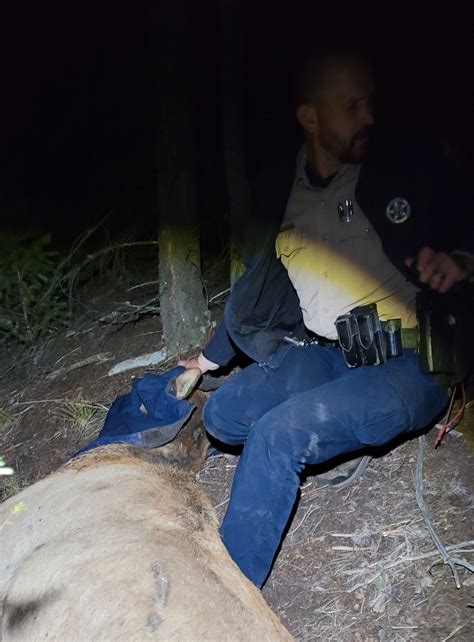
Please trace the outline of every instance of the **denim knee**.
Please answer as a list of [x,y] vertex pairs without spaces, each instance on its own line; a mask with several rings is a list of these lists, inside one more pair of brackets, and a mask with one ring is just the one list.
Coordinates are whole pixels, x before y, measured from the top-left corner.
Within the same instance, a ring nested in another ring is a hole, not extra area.
[[220,389],[212,394],[205,404],[203,410],[203,416],[204,426],[210,435],[223,443],[231,445],[239,445],[244,443],[248,432],[232,415],[232,407],[227,394],[223,394],[224,390]]
[[316,402],[306,399],[306,403],[299,403],[291,400],[265,415],[252,429],[247,446],[252,442],[252,448],[259,448],[264,457],[274,464],[299,472],[308,464],[316,464],[343,453],[358,449],[360,445],[351,427],[338,417],[331,405],[324,401]]
[[215,394],[212,394],[208,399],[205,404],[203,408],[203,417],[204,425],[207,431],[214,437],[221,440],[221,432],[224,432],[219,428],[222,424],[222,419],[219,415],[218,410],[218,403],[216,403],[214,398]]

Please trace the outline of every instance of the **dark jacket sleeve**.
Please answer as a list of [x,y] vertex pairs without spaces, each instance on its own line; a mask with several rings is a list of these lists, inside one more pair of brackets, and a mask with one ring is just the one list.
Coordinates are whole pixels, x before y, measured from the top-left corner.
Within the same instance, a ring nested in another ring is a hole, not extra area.
[[227,365],[237,352],[242,352],[255,361],[263,361],[276,350],[285,335],[292,334],[296,327],[302,335],[302,320],[300,307],[286,271],[276,257],[274,243],[284,213],[294,174],[294,153],[263,169],[256,178],[253,185],[252,211],[242,225],[237,239],[243,256],[245,272],[235,283],[226,305],[223,318],[202,353],[206,358],[222,366]]
[[211,361],[222,366],[227,365],[236,354],[236,351],[227,331],[224,320],[221,320],[217,326],[210,340],[202,351],[204,356]]
[[[470,204],[460,183],[436,147],[425,145],[421,147],[394,145],[387,146],[391,154],[387,154],[387,148],[373,150],[368,162],[363,165],[356,191],[356,198],[361,208],[372,223],[382,241],[384,251],[395,266],[411,280],[416,282],[416,278],[404,265],[404,259],[410,256],[415,257],[422,246],[429,246],[438,251],[450,252],[457,249],[469,251],[472,246],[472,226],[467,225],[466,209]],[[391,223],[386,214],[387,206],[395,198],[401,197],[409,203],[411,214],[407,221],[398,224]]]

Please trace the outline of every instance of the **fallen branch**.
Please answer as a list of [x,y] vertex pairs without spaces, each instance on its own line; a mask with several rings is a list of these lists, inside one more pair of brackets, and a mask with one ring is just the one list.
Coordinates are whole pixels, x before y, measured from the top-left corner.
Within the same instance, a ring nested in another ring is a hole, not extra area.
[[127,289],[127,292],[130,292],[136,289],[146,287],[150,285],[157,285],[161,282],[158,280],[155,280],[151,281],[135,285]]
[[208,305],[210,304],[219,298],[231,292],[231,288],[226,288],[226,289],[212,296],[208,301]]
[[[371,577],[352,586],[348,590],[349,594],[361,588],[364,588],[372,583],[382,574],[402,564],[411,563],[432,557],[437,555],[439,551],[436,550],[416,555],[410,555],[402,557],[390,563],[385,565]],[[447,547],[447,550],[457,551],[465,546],[474,544],[474,540],[471,540]],[[360,569],[349,571],[344,571],[345,575],[363,574]],[[368,568],[373,568],[376,564],[371,564]]]
[[152,315],[158,315],[160,311],[159,305],[155,305],[153,304],[159,301],[157,296],[142,304],[134,304],[128,301],[119,304],[119,309],[114,310],[104,315],[98,319],[99,323],[114,325],[126,325],[126,324],[138,321],[140,317]]
[[168,358],[168,352],[166,348],[161,348],[163,349],[153,352],[138,356],[139,357],[130,358],[117,364],[108,371],[108,376],[112,376],[123,372],[132,369],[160,364]]
[[95,355],[88,357],[76,362],[69,366],[62,367],[58,369],[53,371],[46,376],[46,381],[52,381],[57,378],[77,369],[87,366],[105,362],[109,361],[114,357],[108,352],[104,353],[99,353]]

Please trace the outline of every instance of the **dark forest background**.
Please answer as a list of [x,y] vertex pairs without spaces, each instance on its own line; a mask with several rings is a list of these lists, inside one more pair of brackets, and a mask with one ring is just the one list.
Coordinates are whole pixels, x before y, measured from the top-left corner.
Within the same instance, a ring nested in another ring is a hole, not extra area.
[[[175,0],[173,5],[158,1],[132,0],[64,2],[28,0],[1,5],[0,204],[2,227],[33,227],[51,232],[58,242],[71,240],[85,227],[108,215],[108,224],[117,229],[133,225],[141,236],[155,233],[159,215],[157,185],[164,147],[160,135],[160,108],[171,92],[186,102],[187,126],[195,138],[198,208],[205,236],[219,236],[228,211],[221,124],[222,78],[236,73],[228,62],[229,42],[239,42],[242,66],[235,78],[236,94],[242,96],[244,113],[242,133],[246,170],[251,178],[268,150],[284,154],[293,149],[291,141],[297,136],[289,93],[291,67],[306,44],[321,37],[345,38],[347,34],[367,47],[375,62],[378,86],[377,115],[379,132],[391,130],[410,138],[428,138],[443,144],[454,162],[466,169],[472,166],[473,132],[472,68],[473,52],[472,11],[457,3],[397,2],[330,2],[288,2],[215,0],[207,2]],[[181,55],[180,77],[175,84],[163,80],[170,60]]]

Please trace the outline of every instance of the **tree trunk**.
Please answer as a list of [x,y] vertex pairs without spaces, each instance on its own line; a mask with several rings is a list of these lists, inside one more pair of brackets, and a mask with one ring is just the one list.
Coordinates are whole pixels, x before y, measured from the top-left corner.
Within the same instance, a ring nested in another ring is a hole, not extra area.
[[195,208],[195,193],[192,175],[189,170],[183,169],[167,175],[161,174],[159,181],[159,199],[161,212],[159,234],[160,309],[164,342],[169,352],[179,353],[200,345],[205,337],[209,324],[209,315],[203,295],[203,289],[200,272],[200,260],[199,233]]
[[191,6],[178,2],[169,4],[155,13],[158,59],[156,83],[158,130],[157,150],[159,222],[159,256],[160,306],[164,340],[169,353],[179,353],[201,344],[209,325],[209,314],[203,293],[196,191],[196,154],[195,133],[193,125],[193,61],[192,52],[193,38]]

